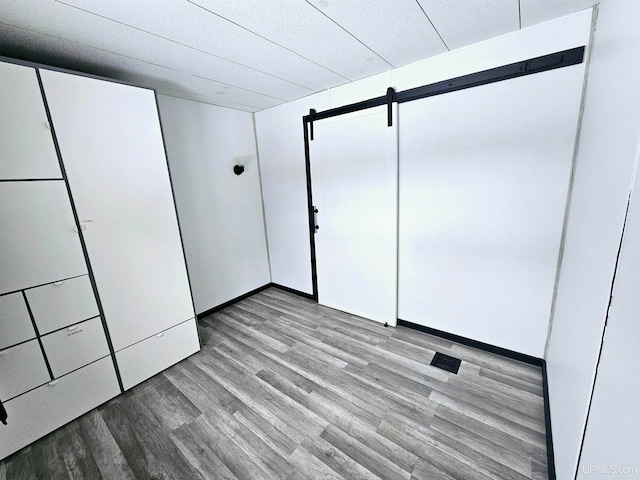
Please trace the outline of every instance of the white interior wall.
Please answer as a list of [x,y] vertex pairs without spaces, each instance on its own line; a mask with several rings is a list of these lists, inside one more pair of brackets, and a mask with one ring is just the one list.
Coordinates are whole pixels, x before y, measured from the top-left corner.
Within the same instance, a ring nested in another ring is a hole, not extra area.
[[[269,283],[270,279],[252,114],[196,102],[158,95],[158,101],[169,163],[196,310],[198,314]],[[244,174],[236,176],[232,167],[238,162],[245,164]]]
[[640,464],[638,454],[640,450],[640,416],[637,412],[640,393],[640,351],[637,347],[637,340],[640,336],[640,324],[637,319],[640,308],[640,296],[637,289],[640,284],[640,200],[639,193],[635,188],[625,228],[624,238],[614,285],[614,293],[607,323],[601,357],[597,372],[594,392],[577,479],[604,479],[616,474],[633,478],[640,476]]
[[548,329],[584,80],[585,63],[551,71],[405,103],[399,105],[400,141],[399,264],[398,315],[400,319],[540,358],[543,358]]
[[[581,134],[568,216],[564,252],[558,284],[555,311],[546,355],[556,468],[559,479],[574,478],[609,299],[611,284],[631,182],[633,165],[637,155],[640,129],[640,65],[635,60],[640,49],[640,3],[621,0],[604,0],[600,5],[592,52]],[[615,395],[621,401],[623,395]]]
[[398,91],[490,68],[587,44],[591,25],[591,9],[584,11],[408,65],[387,72],[330,89],[325,92],[255,113],[262,176],[266,218],[273,282],[308,293],[312,292],[304,152],[302,118],[312,107],[319,111],[386,94],[387,87],[392,86]]
[[302,116],[308,114],[311,107],[319,111],[328,108],[326,91],[269,109],[257,112],[255,116],[257,138],[261,169],[262,183],[272,277],[274,283],[309,294],[313,293],[312,283],[305,160]]

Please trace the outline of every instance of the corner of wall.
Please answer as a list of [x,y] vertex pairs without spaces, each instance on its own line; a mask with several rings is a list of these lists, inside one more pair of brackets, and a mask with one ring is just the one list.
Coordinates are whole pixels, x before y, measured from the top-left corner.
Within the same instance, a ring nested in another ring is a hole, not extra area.
[[262,214],[264,229],[264,236],[266,249],[270,283],[272,284],[273,280],[268,235],[268,228],[266,220],[265,206],[263,190],[263,182],[262,178],[260,158],[258,137],[257,134],[256,119],[255,112],[251,112],[254,137],[256,155],[257,161],[261,203],[262,209]]

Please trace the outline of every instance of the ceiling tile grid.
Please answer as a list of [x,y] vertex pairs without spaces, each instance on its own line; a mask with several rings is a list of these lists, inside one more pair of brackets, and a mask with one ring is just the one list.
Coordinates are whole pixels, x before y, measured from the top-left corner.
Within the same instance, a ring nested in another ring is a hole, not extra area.
[[519,0],[483,0],[479,1],[459,0],[417,0],[431,20],[450,50],[520,29],[519,13]]
[[386,95],[387,89],[392,83],[392,71],[387,71],[336,87],[328,90],[328,94],[329,108],[335,108],[352,103]]
[[[38,55],[45,55],[50,60],[49,64],[65,65],[62,68],[114,79],[135,85],[155,89],[160,93],[198,101],[205,103],[213,103],[210,98],[215,98],[215,104],[234,109],[249,111],[256,111],[256,106],[246,104],[246,96],[237,95],[240,101],[231,101],[228,90],[223,90],[225,84],[216,84],[217,91],[224,91],[223,95],[214,96],[206,91],[200,91],[197,77],[174,70],[102,50],[90,49],[83,45],[75,44],[59,38],[15,27],[0,24],[0,45],[9,46],[14,56],[29,61],[38,62]],[[273,99],[260,108],[266,108],[282,102]],[[6,54],[0,47],[0,55]],[[34,56],[33,50],[37,50],[38,54]]]
[[312,5],[374,51],[391,65],[396,67],[445,52],[447,48],[420,5],[416,0],[379,1],[361,0],[338,1],[322,0],[308,0]]
[[249,30],[271,40],[284,48],[291,50],[344,77],[345,81],[358,79],[392,68],[390,64],[340,26],[319,11],[312,5],[304,0],[283,0],[279,1],[263,0],[189,0],[226,19],[242,25]]
[[0,0],[0,54],[148,86],[164,94],[247,111],[256,111],[374,75],[467,45],[592,6],[596,0],[172,0]]
[[564,0],[560,1],[556,0],[520,0],[522,23],[523,28],[556,18],[564,16],[575,12],[589,8],[599,3],[599,0]]
[[[60,2],[109,19],[178,44],[224,59],[228,59],[240,64],[312,90],[323,88],[328,84],[335,85],[343,83],[346,79],[299,56],[241,27],[219,17],[193,3],[182,1],[140,1],[126,2],[95,0],[59,0]],[[159,15],[149,15],[150,12],[159,11]],[[172,59],[167,55],[167,62]]]
[[[55,2],[45,9],[35,7],[31,9],[8,9],[9,2],[0,2],[0,15],[1,21],[37,32],[43,32],[79,45],[139,60],[169,69],[194,75],[251,91],[255,91],[281,101],[287,101],[312,93],[313,90],[249,67],[202,52],[102,17]],[[27,2],[35,4],[42,2]]]

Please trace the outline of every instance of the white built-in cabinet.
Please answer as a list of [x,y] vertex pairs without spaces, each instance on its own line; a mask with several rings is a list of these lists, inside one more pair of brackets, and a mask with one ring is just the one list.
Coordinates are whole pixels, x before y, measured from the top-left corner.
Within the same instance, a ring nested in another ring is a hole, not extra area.
[[[142,376],[125,361],[120,370],[124,388],[129,388],[199,349],[194,312],[168,171],[154,91],[51,71],[42,71],[41,75],[66,172],[118,362],[133,354],[129,351],[162,352],[162,356],[153,354],[144,367],[147,374]],[[173,327],[187,321],[190,335],[182,338]]]
[[0,400],[7,413],[7,425],[0,425],[0,459],[5,457],[200,349],[154,93],[148,90],[74,75],[0,62],[0,255]]

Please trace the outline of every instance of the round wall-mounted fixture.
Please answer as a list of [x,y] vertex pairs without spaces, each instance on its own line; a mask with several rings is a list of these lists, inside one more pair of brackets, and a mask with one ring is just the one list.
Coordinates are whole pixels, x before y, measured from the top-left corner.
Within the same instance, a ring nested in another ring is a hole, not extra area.
[[244,172],[247,165],[252,159],[252,155],[240,155],[233,158],[232,159],[233,171],[236,175],[240,175]]

